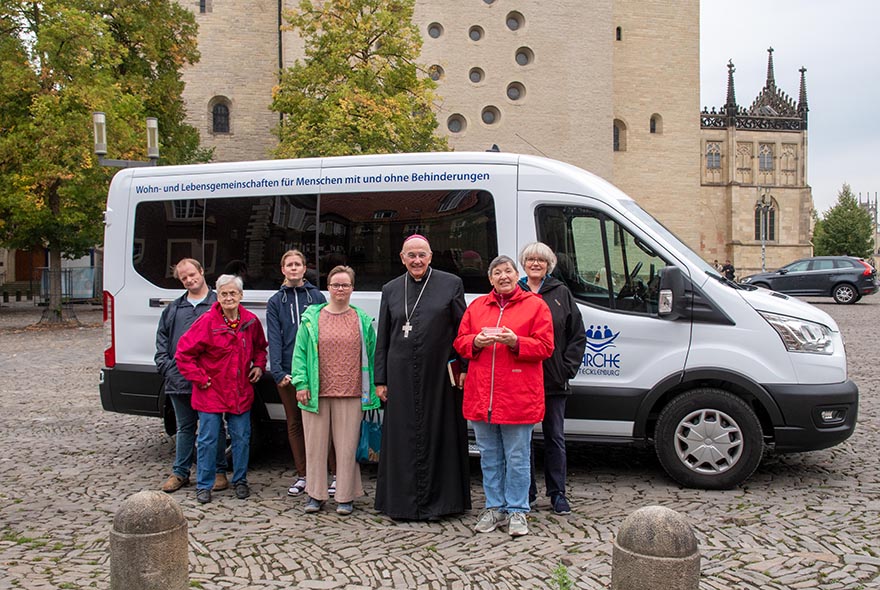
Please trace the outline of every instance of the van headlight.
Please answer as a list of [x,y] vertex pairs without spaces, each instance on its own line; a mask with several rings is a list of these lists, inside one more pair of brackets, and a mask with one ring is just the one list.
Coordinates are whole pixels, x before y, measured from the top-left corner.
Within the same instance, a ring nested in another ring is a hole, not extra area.
[[831,336],[832,332],[827,326],[801,319],[765,312],[759,312],[762,316],[778,333],[788,351],[792,352],[813,353],[831,355],[834,351],[833,342]]

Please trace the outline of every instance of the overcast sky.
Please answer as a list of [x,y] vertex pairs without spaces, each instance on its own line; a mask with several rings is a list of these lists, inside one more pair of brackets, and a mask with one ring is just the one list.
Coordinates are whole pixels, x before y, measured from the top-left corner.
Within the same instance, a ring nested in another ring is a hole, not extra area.
[[720,107],[726,100],[727,62],[731,58],[735,65],[735,87],[737,103],[748,108],[766,82],[767,48],[773,46],[774,70],[777,87],[797,101],[799,89],[799,68],[805,66],[809,111],[808,128],[808,182],[811,186],[815,206],[821,214],[834,204],[843,182],[849,183],[855,195],[880,195],[880,35],[880,0],[738,0],[731,2],[720,0],[701,0],[701,106]]

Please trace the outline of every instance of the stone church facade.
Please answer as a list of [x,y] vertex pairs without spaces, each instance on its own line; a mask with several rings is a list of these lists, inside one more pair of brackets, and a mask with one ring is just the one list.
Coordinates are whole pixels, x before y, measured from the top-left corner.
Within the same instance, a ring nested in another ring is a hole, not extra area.
[[808,108],[804,67],[800,69],[800,84],[798,100],[792,99],[776,86],[772,47],[768,51],[767,79],[763,88],[747,109],[736,102],[733,62],[728,64],[728,84],[726,104],[719,109],[703,110],[701,117],[702,137],[701,187],[703,244],[718,244],[719,250],[708,249],[700,253],[707,259],[731,259],[740,278],[764,268],[773,269],[812,253],[812,194],[807,182],[807,136]]
[[[416,0],[414,19],[423,37],[421,63],[436,82],[438,133],[447,136],[452,149],[483,151],[496,144],[502,151],[543,155],[579,166],[601,176],[623,189],[707,260],[731,258],[739,270],[760,268],[760,246],[754,238],[755,202],[759,192],[770,194],[774,206],[772,240],[765,240],[768,269],[810,252],[812,196],[806,182],[806,101],[802,78],[803,113],[770,82],[748,111],[735,104],[731,69],[727,104],[718,111],[699,112],[699,0],[555,0],[541,4],[524,0]],[[280,116],[268,109],[279,70],[302,56],[302,41],[295,32],[280,32],[281,12],[298,4],[289,0],[203,0],[185,5],[196,13],[201,61],[185,71],[188,119],[201,133],[203,145],[215,147],[215,162],[269,158]],[[778,125],[767,121],[798,118],[802,125]]]

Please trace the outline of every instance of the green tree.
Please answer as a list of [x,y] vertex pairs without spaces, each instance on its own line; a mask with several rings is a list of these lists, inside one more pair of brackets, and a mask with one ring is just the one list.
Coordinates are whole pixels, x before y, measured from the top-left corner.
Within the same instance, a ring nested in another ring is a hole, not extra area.
[[818,235],[814,235],[814,251],[816,255],[848,255],[867,258],[872,255],[874,240],[874,224],[870,213],[859,205],[848,184],[844,183],[838,195],[837,203],[825,213],[819,227]]
[[420,69],[416,62],[422,43],[418,30],[412,22],[414,0],[300,0],[299,9],[285,12],[286,30],[297,30],[304,40],[305,58],[283,72],[279,83],[273,90],[272,110],[285,115],[277,130],[280,142],[274,153],[278,157],[305,157],[371,153],[435,151],[448,149],[446,140],[433,134],[438,124],[432,109],[435,84]]
[[[102,215],[109,182],[114,170],[99,166],[92,152],[91,112],[105,111],[110,132],[108,150],[112,158],[143,159],[145,142],[145,116],[156,116],[159,120],[163,160],[173,163],[208,160],[211,154],[198,148],[198,131],[185,124],[180,68],[197,60],[195,17],[172,0],[49,0],[38,2],[0,0],[0,135],[0,246],[23,249],[47,247],[51,269],[60,270],[62,257],[77,258],[102,241]],[[50,273],[50,299],[44,321],[63,321],[60,272]]]
[[817,210],[814,208],[811,212],[811,216],[813,224],[812,238],[812,242],[814,246],[814,255],[818,255],[816,248],[818,243],[823,239],[822,236],[824,229],[824,222],[819,216]]

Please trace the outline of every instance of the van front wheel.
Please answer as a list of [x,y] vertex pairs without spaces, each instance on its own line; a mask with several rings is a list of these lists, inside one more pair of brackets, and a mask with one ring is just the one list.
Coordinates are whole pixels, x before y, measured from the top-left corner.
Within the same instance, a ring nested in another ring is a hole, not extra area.
[[671,477],[686,487],[710,489],[730,489],[745,481],[757,468],[763,453],[763,439],[761,425],[753,410],[740,398],[726,391],[708,388],[689,391],[673,399],[660,413],[655,432],[655,447],[660,463]]

